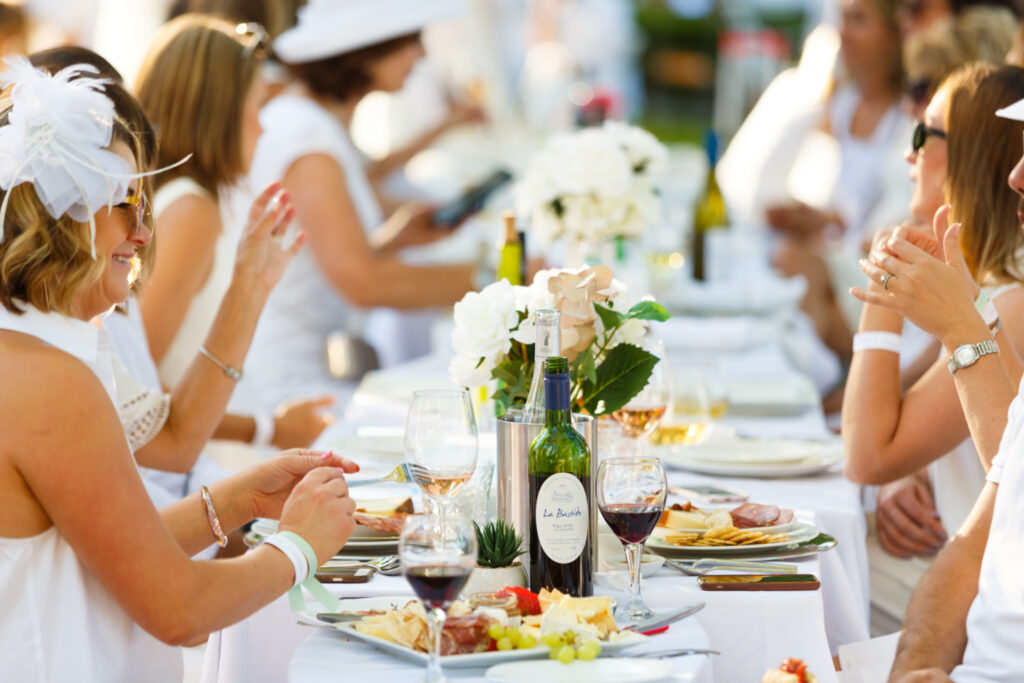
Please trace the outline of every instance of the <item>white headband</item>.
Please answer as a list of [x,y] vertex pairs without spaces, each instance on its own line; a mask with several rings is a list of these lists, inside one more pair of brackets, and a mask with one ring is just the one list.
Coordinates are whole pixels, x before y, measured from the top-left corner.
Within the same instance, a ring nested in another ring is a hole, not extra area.
[[0,76],[0,86],[5,88],[13,84],[7,125],[0,126],[0,186],[6,193],[0,208],[0,242],[3,238],[3,229],[11,188],[26,182],[31,182],[39,199],[53,218],[57,219],[66,214],[77,222],[90,222],[91,258],[96,259],[94,214],[102,206],[110,207],[125,201],[131,180],[160,172],[132,173],[128,161],[107,149],[112,141],[115,107],[101,89],[111,81],[82,75],[98,71],[88,63],[70,66],[53,75],[34,67],[25,57],[15,56],[4,59],[8,67]]

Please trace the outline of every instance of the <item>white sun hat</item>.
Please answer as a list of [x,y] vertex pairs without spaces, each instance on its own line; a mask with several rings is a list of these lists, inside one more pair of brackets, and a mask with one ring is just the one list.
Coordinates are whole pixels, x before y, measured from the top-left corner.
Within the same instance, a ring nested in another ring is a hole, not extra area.
[[1019,121],[1024,121],[1024,98],[1004,108],[997,110],[996,115],[1003,118]]
[[308,4],[299,9],[297,25],[279,35],[273,45],[274,52],[283,62],[296,64],[315,61],[342,54],[419,31],[430,23],[458,17],[466,11],[465,0],[311,0]]

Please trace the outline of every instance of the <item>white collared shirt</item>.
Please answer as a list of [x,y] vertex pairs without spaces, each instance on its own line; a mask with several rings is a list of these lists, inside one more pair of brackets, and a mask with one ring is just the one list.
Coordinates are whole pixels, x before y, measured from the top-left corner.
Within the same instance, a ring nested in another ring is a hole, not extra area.
[[54,347],[72,355],[89,367],[100,380],[115,406],[117,402],[109,336],[102,328],[87,322],[52,312],[46,313],[32,306],[18,303],[25,313],[18,315],[0,305],[0,330],[9,330],[33,336]]

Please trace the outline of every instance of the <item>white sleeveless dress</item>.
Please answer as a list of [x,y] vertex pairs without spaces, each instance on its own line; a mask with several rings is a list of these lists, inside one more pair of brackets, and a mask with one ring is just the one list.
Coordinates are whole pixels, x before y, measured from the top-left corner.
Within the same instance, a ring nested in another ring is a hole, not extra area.
[[[334,409],[342,410],[354,391],[354,384],[333,379],[329,374],[326,348],[328,336],[338,330],[358,336],[362,334],[365,314],[340,296],[323,274],[307,244],[288,266],[265,306],[245,366],[246,380],[252,384],[267,409],[292,396],[309,396],[319,393],[334,393],[339,400]],[[314,101],[297,95],[283,94],[270,101],[261,112],[260,121],[263,131],[257,146],[250,173],[251,185],[255,190],[281,179],[295,162],[306,155],[323,154],[335,160],[345,172],[346,188],[358,214],[364,230],[375,228],[384,220],[371,186],[361,168],[360,158],[341,122]],[[297,233],[302,227],[294,223],[290,231]]]
[[[40,534],[25,538],[0,538],[0,660],[0,679],[22,683],[100,683],[142,681],[179,683],[183,674],[179,649],[166,646],[139,628],[79,559],[54,525]],[[76,357],[97,374],[112,401],[116,397],[108,338],[101,329],[84,322],[30,308],[19,317],[0,307],[0,328],[29,334]]]

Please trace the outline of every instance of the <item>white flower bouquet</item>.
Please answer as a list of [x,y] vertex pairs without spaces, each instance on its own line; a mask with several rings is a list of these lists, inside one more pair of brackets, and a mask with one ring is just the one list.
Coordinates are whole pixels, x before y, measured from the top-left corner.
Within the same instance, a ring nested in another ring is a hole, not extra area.
[[546,246],[563,237],[578,242],[602,242],[618,237],[630,238],[641,237],[648,226],[660,216],[661,202],[652,176],[667,161],[667,150],[654,136],[642,129],[621,122],[609,121],[599,128],[589,128],[573,133],[554,136],[532,160],[523,179],[516,188],[517,210],[531,220],[531,235]]
[[661,305],[649,299],[630,304],[624,287],[613,279],[611,268],[596,266],[579,271],[561,270],[540,271],[529,287],[513,286],[503,279],[477,292],[471,292],[455,305],[453,343],[455,355],[448,370],[459,386],[476,387],[498,379],[498,386],[492,397],[505,409],[525,402],[533,375],[535,329],[534,314],[538,309],[560,310],[561,353],[570,360],[571,396],[576,405],[597,416],[614,412],[639,393],[646,384],[658,359],[637,345],[646,333],[647,321],[665,321],[670,316]]

